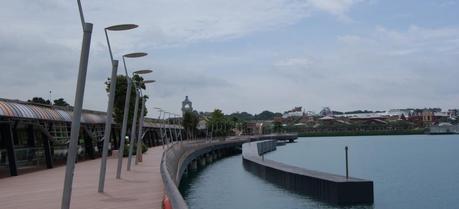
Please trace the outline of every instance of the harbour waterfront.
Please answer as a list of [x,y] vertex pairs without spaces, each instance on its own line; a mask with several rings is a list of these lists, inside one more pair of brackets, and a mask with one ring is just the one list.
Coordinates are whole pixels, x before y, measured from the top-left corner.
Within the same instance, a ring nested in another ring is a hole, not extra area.
[[379,136],[299,138],[297,143],[279,147],[278,150],[264,156],[270,159],[304,168],[339,174],[344,174],[345,170],[344,153],[344,146],[349,146],[350,176],[372,179],[374,181],[375,197],[375,205],[367,206],[363,205],[348,207],[340,207],[320,202],[309,197],[296,194],[271,184],[259,178],[244,170],[240,155],[227,158],[212,164],[202,170],[183,179],[181,189],[185,199],[192,209],[224,208],[274,208],[395,208],[457,208],[459,201],[457,197],[459,190],[459,183],[456,179],[459,174],[459,164],[456,160],[459,154],[456,150],[459,145],[459,135],[411,135],[407,136]]

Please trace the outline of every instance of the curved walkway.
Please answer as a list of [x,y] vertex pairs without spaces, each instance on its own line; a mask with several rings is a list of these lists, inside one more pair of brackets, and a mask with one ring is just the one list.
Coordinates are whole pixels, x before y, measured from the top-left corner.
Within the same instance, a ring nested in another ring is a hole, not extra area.
[[[126,172],[126,158],[123,164],[122,180],[115,179],[116,167],[116,158],[112,156],[108,159],[107,174],[105,186],[105,193],[97,193],[100,159],[98,159],[82,162],[76,164],[71,205],[71,209],[86,209],[90,208],[105,209],[147,209],[160,209],[163,196],[163,185],[160,172],[160,163],[163,151],[161,147],[152,147],[143,156],[143,163],[131,166],[131,171]],[[19,176],[0,179],[0,208],[5,209],[27,209],[31,208],[38,209],[60,209],[65,169],[63,165],[62,167],[31,173]]]

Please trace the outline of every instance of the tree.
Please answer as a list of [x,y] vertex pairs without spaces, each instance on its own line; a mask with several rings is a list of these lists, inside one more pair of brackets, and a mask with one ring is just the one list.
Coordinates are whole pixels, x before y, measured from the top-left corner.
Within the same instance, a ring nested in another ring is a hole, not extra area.
[[231,120],[238,117],[232,116],[226,117],[220,109],[215,109],[211,114],[208,122],[208,126],[209,130],[213,130],[215,136],[227,136],[230,130],[234,127],[235,123]]
[[254,116],[249,113],[245,112],[235,112],[237,113],[232,113],[230,116],[238,118],[240,120],[253,120],[253,118]]
[[[115,97],[113,110],[114,116],[114,121],[119,124],[122,124],[123,120],[124,112],[124,108],[126,96],[127,82],[126,76],[122,75],[118,75],[116,85],[115,92]],[[129,105],[128,122],[128,127],[131,127],[132,119],[134,114],[136,93],[135,88],[133,83],[131,86],[131,92]],[[144,79],[140,76],[134,74],[132,81],[138,84],[140,83],[140,88],[145,90],[145,84],[141,83]],[[106,92],[108,93],[110,90],[110,79],[109,77],[105,83],[106,85]],[[141,109],[142,105],[141,100],[142,102],[142,97],[139,98],[138,116],[140,116]],[[147,115],[148,111],[146,106],[144,115]],[[148,95],[144,95],[145,101],[148,99]]]
[[32,100],[28,100],[28,102],[36,103],[38,104],[42,104],[51,105],[51,104],[50,100],[46,100],[41,97],[33,97],[33,99]]
[[60,98],[56,100],[54,100],[54,104],[55,106],[59,106],[66,107],[70,105],[63,99],[65,98]]
[[280,117],[283,115],[280,113],[276,113],[269,111],[266,110],[264,111],[259,114],[254,116],[254,119],[257,120],[272,120],[276,117]]
[[186,135],[189,136],[194,136],[194,134],[197,128],[197,126],[199,122],[199,117],[195,112],[187,111],[186,111],[183,116],[183,119],[182,124],[186,132]]
[[245,112],[238,112],[230,114],[229,116],[235,117],[239,119],[240,120],[250,121],[251,120],[272,120],[276,117],[280,117],[283,115],[280,113],[276,113],[266,110],[264,111],[263,111],[259,114],[252,115],[252,114]]
[[277,133],[281,133],[282,131],[282,123],[280,121],[277,121],[273,122],[273,131]]

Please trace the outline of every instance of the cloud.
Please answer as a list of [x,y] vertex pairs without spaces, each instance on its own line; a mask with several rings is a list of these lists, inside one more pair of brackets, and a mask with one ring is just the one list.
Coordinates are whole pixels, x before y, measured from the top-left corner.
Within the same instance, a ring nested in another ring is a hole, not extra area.
[[352,6],[357,3],[361,2],[363,0],[310,0],[309,2],[315,7],[322,10],[326,11],[332,14],[338,15],[342,15],[346,13],[350,8]]
[[[204,44],[242,39],[246,37],[272,31],[285,29],[304,20],[318,11],[337,16],[345,16],[358,1],[333,1],[321,2],[314,0],[224,0],[203,0],[199,1],[183,0],[141,0],[135,1],[113,0],[108,3],[104,0],[82,1],[87,21],[94,24],[84,106],[87,108],[105,111],[107,98],[103,83],[110,74],[110,65],[103,28],[111,25],[123,23],[135,23],[141,25],[137,30],[109,33],[115,57],[119,59],[120,55],[135,51],[145,51],[149,53],[149,57],[129,62],[130,69],[152,67],[160,69],[151,76],[158,80],[158,87],[153,87],[148,91],[161,101],[151,100],[150,105],[176,106],[185,94],[195,95],[196,99],[204,100],[215,97],[215,103],[206,104],[201,107],[206,108],[220,104],[232,111],[239,106],[237,101],[244,100],[245,104],[240,107],[255,110],[258,106],[253,95],[262,95],[266,96],[266,92],[260,93],[255,90],[263,90],[263,86],[256,81],[265,82],[272,77],[257,78],[263,73],[269,72],[265,68],[273,56],[265,49],[258,49],[251,53],[239,48],[230,53],[224,50],[205,53],[190,49],[194,46],[200,47]],[[26,99],[36,96],[47,97],[49,90],[53,90],[53,97],[64,97],[69,103],[73,103],[74,91],[79,60],[82,34],[76,1],[46,0],[17,0],[4,3],[0,9],[0,19],[3,25],[0,31],[0,60],[2,64],[0,82],[0,97]],[[311,68],[319,63],[321,59],[312,57],[297,59],[289,55],[289,60],[277,63],[278,70],[294,65],[299,73],[309,61],[308,71],[320,76],[325,68]],[[166,53],[171,48],[171,54],[162,56],[158,53]],[[265,88],[275,91],[274,86]],[[269,98],[259,99],[268,102]],[[291,88],[297,84],[288,84]],[[187,55],[183,50],[189,50]],[[298,72],[292,71],[290,75]]]
[[[351,34],[337,37],[338,47],[333,51],[313,57],[306,55],[294,58],[290,57],[273,62],[274,77],[282,76],[283,82],[287,83],[296,82],[296,88],[292,87],[289,93],[295,95],[305,94],[315,99],[307,102],[316,110],[322,106],[330,106],[347,110],[358,108],[384,109],[389,108],[437,106],[448,108],[458,103],[459,93],[456,86],[459,75],[457,68],[459,64],[457,57],[459,53],[459,28],[453,27],[430,28],[415,26],[411,26],[404,30],[396,30],[383,27],[377,27],[368,34]],[[321,96],[316,95],[312,92],[318,92]],[[308,61],[313,58],[314,62]]]
[[278,62],[274,64],[275,66],[284,67],[296,67],[294,66],[306,67],[312,65],[314,61],[313,61],[309,58],[289,58],[287,59],[278,61]]
[[351,8],[353,6],[356,4],[363,2],[365,0],[309,0],[310,5],[315,8],[319,10],[324,11],[333,15],[337,16],[342,19],[345,20],[350,19],[347,17],[347,13]]

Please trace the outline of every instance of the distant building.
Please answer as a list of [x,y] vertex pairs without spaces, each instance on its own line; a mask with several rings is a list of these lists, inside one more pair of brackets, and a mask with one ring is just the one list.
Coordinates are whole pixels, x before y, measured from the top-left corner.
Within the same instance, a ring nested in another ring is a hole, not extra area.
[[263,123],[261,122],[251,121],[253,122],[248,122],[246,128],[246,133],[248,133],[250,135],[258,135],[263,133]]
[[308,111],[304,113],[306,117],[307,116],[314,116],[318,115],[314,112],[312,111]]
[[182,113],[184,114],[186,112],[192,112],[193,110],[192,106],[192,102],[189,99],[187,95],[185,99],[182,103]]
[[300,106],[298,107],[296,107],[291,110],[284,112],[283,116],[281,117],[283,118],[298,117],[302,117],[303,115],[302,107]]
[[458,109],[449,109],[447,113],[450,118],[456,118],[458,115]]
[[411,115],[413,110],[407,109],[393,109],[389,110],[384,113],[383,114],[387,116],[397,116],[401,117],[403,114],[406,118],[406,116],[410,116]]
[[320,112],[319,115],[322,116],[333,116],[333,114],[332,110],[328,107],[324,107]]
[[422,126],[429,127],[440,122],[444,122],[447,121],[448,117],[448,113],[444,112],[443,111],[442,113],[440,108],[426,108],[422,109],[415,109],[409,118],[410,121],[415,122],[418,126]]

